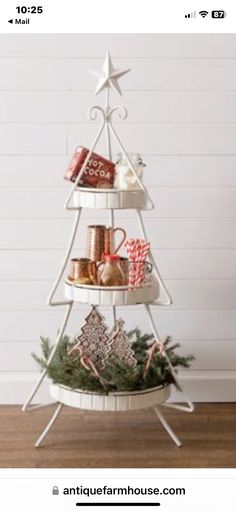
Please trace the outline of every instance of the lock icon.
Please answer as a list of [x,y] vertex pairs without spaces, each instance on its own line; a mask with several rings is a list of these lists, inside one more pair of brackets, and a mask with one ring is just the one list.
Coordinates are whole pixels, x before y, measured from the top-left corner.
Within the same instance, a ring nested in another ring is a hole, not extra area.
[[56,486],[54,486],[52,490],[52,495],[59,495],[59,488]]

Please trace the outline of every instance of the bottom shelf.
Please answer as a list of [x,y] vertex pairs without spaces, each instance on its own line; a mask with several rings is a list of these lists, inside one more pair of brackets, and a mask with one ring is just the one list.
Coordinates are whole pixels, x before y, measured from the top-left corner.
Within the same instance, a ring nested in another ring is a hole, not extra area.
[[107,395],[98,394],[77,389],[72,389],[59,384],[50,384],[50,395],[57,401],[68,406],[81,409],[95,411],[124,411],[144,409],[160,404],[168,400],[171,392],[171,385],[161,386],[143,390],[144,391],[122,392],[110,393]]

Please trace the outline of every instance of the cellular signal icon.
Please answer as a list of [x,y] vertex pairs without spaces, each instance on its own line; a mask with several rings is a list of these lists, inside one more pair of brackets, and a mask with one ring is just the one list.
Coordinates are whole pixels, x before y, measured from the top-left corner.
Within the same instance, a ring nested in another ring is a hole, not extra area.
[[185,18],[195,18],[196,16],[196,11],[189,13],[185,15]]
[[208,15],[208,11],[203,10],[198,13],[204,18]]

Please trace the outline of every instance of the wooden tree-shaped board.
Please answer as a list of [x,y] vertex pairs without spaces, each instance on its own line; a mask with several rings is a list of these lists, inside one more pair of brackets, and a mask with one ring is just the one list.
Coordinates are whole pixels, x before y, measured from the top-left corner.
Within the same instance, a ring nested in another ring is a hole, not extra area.
[[137,362],[135,355],[131,347],[131,343],[124,330],[124,323],[125,323],[122,319],[116,320],[115,330],[110,340],[110,349],[108,355],[109,358],[115,358],[127,365],[127,366],[134,367],[136,366]]
[[108,332],[108,328],[104,321],[104,317],[100,313],[94,305],[91,311],[85,320],[85,324],[81,327],[82,333],[76,336],[76,340],[77,342],[70,352],[71,355],[77,352],[81,355],[89,357],[92,362],[99,368],[103,368],[110,348],[110,338]]

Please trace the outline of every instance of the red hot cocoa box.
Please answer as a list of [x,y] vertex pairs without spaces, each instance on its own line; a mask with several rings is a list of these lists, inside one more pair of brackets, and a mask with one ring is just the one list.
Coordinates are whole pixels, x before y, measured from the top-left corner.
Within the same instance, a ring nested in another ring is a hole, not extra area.
[[[115,171],[115,164],[109,160],[106,159],[98,154],[92,153],[90,159],[89,159],[82,175],[79,182],[79,186],[85,187],[100,188],[113,188],[114,183]],[[78,147],[75,152],[70,163],[64,178],[74,183],[82,167],[89,152],[87,148],[82,147]]]

